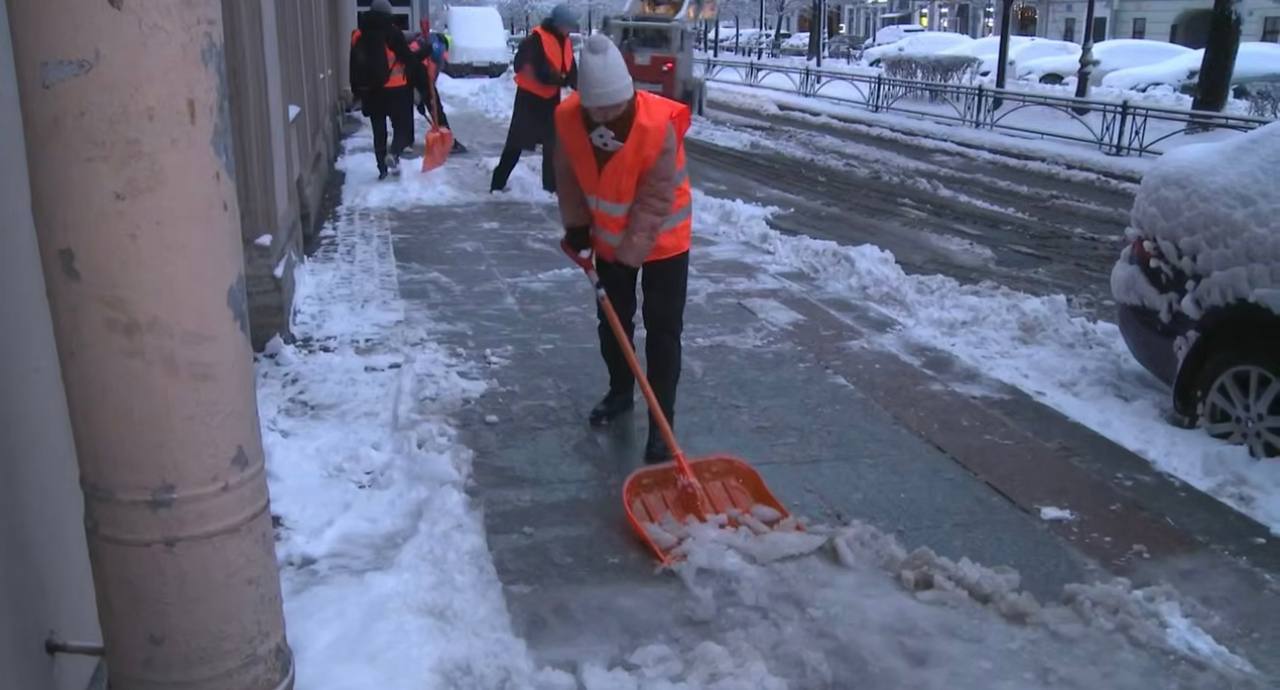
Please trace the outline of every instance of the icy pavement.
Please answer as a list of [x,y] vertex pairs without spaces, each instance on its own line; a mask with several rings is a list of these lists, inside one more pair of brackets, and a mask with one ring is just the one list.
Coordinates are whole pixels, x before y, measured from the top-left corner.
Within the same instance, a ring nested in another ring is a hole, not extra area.
[[[815,520],[799,556],[776,561],[722,533],[697,538],[691,559],[675,573],[660,573],[625,527],[618,492],[622,477],[638,463],[643,415],[601,434],[581,422],[603,383],[588,288],[553,247],[558,234],[554,205],[538,188],[537,158],[522,160],[508,195],[485,194],[512,93],[508,81],[442,81],[452,120],[475,155],[453,158],[443,171],[376,182],[367,130],[349,139],[339,167],[346,175],[341,207],[300,276],[295,345],[275,344],[259,363],[259,391],[290,639],[299,662],[299,688],[843,688],[1206,688],[1267,686],[1250,668],[1260,661],[1220,640],[1235,624],[1163,587],[1132,587],[1107,575],[1056,537],[1036,515],[1020,510],[889,416],[793,338],[810,320],[797,296],[818,288],[849,290],[868,308],[867,319],[893,329],[906,309],[953,290],[972,311],[951,330],[973,325],[983,292],[936,280],[917,285],[885,253],[769,234],[765,209],[698,194],[699,237],[690,289],[685,375],[678,415],[682,437],[694,452],[730,448],[754,461],[790,508]],[[900,330],[855,344],[880,348],[914,333]],[[976,562],[1015,566],[987,570]]]

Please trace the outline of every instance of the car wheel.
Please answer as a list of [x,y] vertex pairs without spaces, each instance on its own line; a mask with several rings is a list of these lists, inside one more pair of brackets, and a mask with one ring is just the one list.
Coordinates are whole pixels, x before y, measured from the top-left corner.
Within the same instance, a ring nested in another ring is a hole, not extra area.
[[1251,455],[1258,459],[1280,456],[1280,354],[1266,351],[1259,345],[1243,349],[1228,349],[1211,355],[1201,372],[1196,392],[1200,424],[1210,436],[1235,444],[1247,445]]
[[1055,74],[1045,74],[1040,77],[1039,81],[1041,84],[1054,85],[1059,85],[1063,83],[1064,79],[1061,75]]

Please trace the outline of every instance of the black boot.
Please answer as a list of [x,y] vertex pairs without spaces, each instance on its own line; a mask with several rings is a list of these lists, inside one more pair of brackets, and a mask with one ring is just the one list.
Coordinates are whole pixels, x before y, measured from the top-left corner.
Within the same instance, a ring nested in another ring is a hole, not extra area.
[[655,464],[669,461],[673,459],[673,455],[657,429],[651,427],[648,435],[648,439],[645,447],[643,460],[647,464]]
[[614,419],[633,408],[634,404],[633,393],[629,391],[624,393],[611,391],[590,411],[589,422],[591,426],[596,427],[608,425]]

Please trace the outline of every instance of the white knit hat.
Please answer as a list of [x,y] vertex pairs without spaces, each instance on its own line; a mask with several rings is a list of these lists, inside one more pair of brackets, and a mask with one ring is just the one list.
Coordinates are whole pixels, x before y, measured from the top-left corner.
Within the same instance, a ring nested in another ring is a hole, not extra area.
[[587,39],[581,53],[579,64],[578,89],[582,105],[586,107],[603,107],[620,104],[629,100],[634,94],[633,81],[623,57],[612,41],[604,35],[597,33]]

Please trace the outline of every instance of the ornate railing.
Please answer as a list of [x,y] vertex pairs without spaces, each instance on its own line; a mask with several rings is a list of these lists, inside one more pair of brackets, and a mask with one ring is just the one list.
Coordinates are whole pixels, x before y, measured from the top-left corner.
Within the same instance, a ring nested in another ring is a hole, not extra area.
[[[1179,134],[1217,129],[1248,131],[1272,122],[1266,118],[1170,108],[1127,101],[1115,102],[993,88],[980,84],[951,84],[891,78],[877,73],[823,69],[750,60],[703,57],[697,62],[701,76],[709,82],[746,85],[865,108],[872,112],[904,113],[931,119],[953,122],[979,129],[996,130],[1093,145],[1111,155],[1164,153],[1164,144]],[[1046,110],[1058,116],[1045,119]]]

